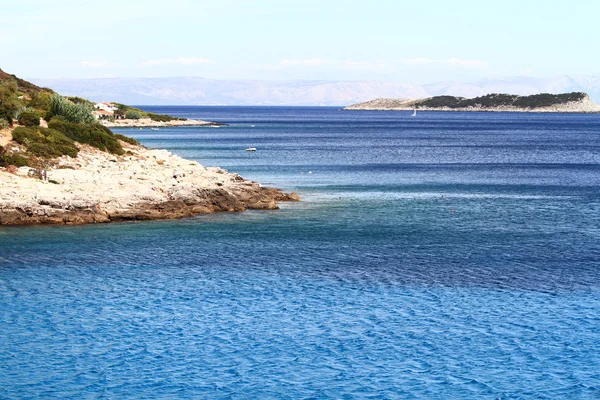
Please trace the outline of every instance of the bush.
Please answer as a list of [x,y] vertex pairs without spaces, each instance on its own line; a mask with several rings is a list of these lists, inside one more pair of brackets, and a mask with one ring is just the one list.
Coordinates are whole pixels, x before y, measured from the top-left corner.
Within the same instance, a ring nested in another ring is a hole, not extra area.
[[574,92],[570,93],[567,93],[555,95],[555,94],[544,93],[521,97],[515,101],[515,106],[534,108],[543,107],[547,107],[559,104],[563,104],[571,102],[581,101],[585,98],[586,94],[581,92]]
[[179,118],[164,114],[159,114],[148,112],[146,114],[152,121],[165,122],[171,121],[174,120],[186,120],[186,118]]
[[455,108],[478,107],[490,107],[511,106],[534,109],[540,107],[545,107],[579,101],[583,100],[587,94],[580,92],[573,92],[557,95],[545,93],[535,95],[525,96],[502,94],[490,94],[470,99],[466,99],[461,97],[447,96],[436,96],[416,103],[416,107],[442,107]]
[[126,119],[133,119],[137,120],[141,118],[142,116],[143,115],[139,112],[134,110],[130,110],[125,113]]
[[49,123],[49,128],[53,129],[62,133],[67,137],[78,142],[90,145],[104,151],[108,151],[113,154],[122,155],[124,151],[117,138],[109,129],[100,124],[80,124],[74,123],[58,118],[53,118]]
[[9,123],[6,119],[2,118],[0,118],[0,129],[5,129],[9,127]]
[[94,122],[95,119],[92,113],[92,107],[85,103],[72,103],[61,96],[55,93],[50,100],[50,109],[46,116],[46,120],[48,120],[55,116],[59,116],[70,122],[88,124]]
[[31,94],[31,99],[29,102],[29,106],[36,109],[43,110],[43,112],[47,112],[50,108],[51,94],[44,92],[35,92]]
[[27,109],[21,113],[19,120],[19,123],[23,125],[28,127],[32,127],[39,126],[40,124],[40,120],[41,116],[39,112],[36,111],[31,109]]
[[12,126],[13,118],[14,114],[22,107],[22,104],[18,101],[17,96],[17,86],[16,82],[12,81],[0,81],[0,118],[6,120]]
[[13,119],[18,121],[19,120],[22,113],[27,110],[27,107],[19,107],[13,114]]
[[78,148],[74,145],[73,141],[60,132],[56,130],[48,128],[37,128],[16,127],[13,132],[13,140],[20,144],[26,146],[28,152],[34,155],[45,158],[53,158],[65,155],[76,157],[78,153]]
[[126,136],[121,134],[115,134],[114,136],[118,139],[127,143],[134,145],[140,145],[140,144],[137,140]]
[[26,157],[16,154],[4,154],[0,155],[0,167],[7,167],[11,165],[18,167],[27,166],[29,161]]
[[93,107],[94,103],[86,99],[76,96],[70,96],[66,98],[73,103],[78,104],[84,104],[90,106],[88,107]]

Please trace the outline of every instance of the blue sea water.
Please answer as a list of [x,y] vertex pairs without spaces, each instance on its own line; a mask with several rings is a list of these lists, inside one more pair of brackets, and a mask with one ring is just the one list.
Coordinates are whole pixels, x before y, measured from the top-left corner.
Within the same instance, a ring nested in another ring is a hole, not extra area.
[[[207,165],[219,165],[242,176],[300,194],[303,202],[283,204],[281,210],[200,216],[185,220],[70,227],[0,228],[0,398],[460,398],[600,398],[600,115],[463,113],[354,112],[328,108],[246,107],[145,107],[151,111],[224,122],[230,126],[119,130],[150,147],[164,148]],[[249,146],[259,149],[254,154],[242,150]]]

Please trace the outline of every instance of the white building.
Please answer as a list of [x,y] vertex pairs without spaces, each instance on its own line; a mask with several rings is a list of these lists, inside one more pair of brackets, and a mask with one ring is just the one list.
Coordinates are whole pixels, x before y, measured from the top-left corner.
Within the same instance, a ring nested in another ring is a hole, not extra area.
[[100,103],[95,104],[94,108],[99,110],[103,110],[111,113],[112,115],[117,109],[118,108],[111,103],[106,102],[102,102]]
[[92,114],[96,119],[102,119],[114,116],[114,112],[113,111],[109,111],[102,109],[98,109],[100,110],[93,111]]

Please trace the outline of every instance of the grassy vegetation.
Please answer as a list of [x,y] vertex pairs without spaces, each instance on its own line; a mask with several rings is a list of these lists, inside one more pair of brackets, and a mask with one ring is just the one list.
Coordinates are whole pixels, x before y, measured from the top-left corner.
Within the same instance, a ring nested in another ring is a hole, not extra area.
[[183,118],[175,117],[163,114],[159,114],[148,112],[146,114],[148,118],[149,118],[154,121],[162,122],[166,122],[176,120],[186,120],[186,118]]
[[54,93],[51,89],[41,88],[31,83],[5,72],[0,69],[0,120],[9,125],[13,124],[17,112],[25,108],[31,108],[45,114],[49,106],[49,98]]
[[126,119],[132,119],[139,120],[141,117],[142,119],[142,113],[134,110],[128,110],[125,115]]
[[149,118],[153,121],[161,122],[165,122],[177,120],[186,120],[186,118],[181,118],[168,115],[164,114],[158,114],[150,112],[146,112],[138,108],[133,107],[126,105],[118,103],[113,103],[117,108],[116,114],[123,116],[128,119],[134,119]]
[[14,154],[6,153],[5,149],[0,145],[0,167],[7,167],[11,165],[18,167],[20,167],[28,165],[28,158],[22,156],[18,154]]
[[427,99],[416,104],[418,106],[435,108],[440,107],[447,107],[454,108],[461,107],[461,102],[465,100],[464,98],[451,96],[436,96],[431,98]]
[[533,108],[538,107],[546,107],[551,106],[557,104],[562,104],[570,102],[580,101],[585,98],[586,94],[581,92],[571,92],[573,93],[557,94],[559,95],[551,94],[546,94],[548,93],[534,95],[521,97],[515,101],[514,105],[521,107],[529,107]]
[[13,140],[18,143],[26,146],[27,152],[33,155],[44,158],[53,158],[65,155],[76,157],[79,150],[75,145],[73,140],[69,138],[62,133],[56,130],[48,128],[39,128],[18,127],[13,130]]
[[92,113],[93,108],[88,103],[74,103],[63,97],[55,93],[50,100],[50,108],[46,115],[45,119],[48,121],[56,116],[61,117],[70,122],[75,123],[90,124],[96,121]]
[[91,124],[73,123],[62,118],[54,117],[48,124],[49,128],[53,129],[63,134],[70,139],[81,143],[88,144],[101,150],[111,152],[109,153],[120,155],[125,153],[118,139],[110,129],[98,123]]
[[15,114],[18,110],[24,106],[21,101],[18,100],[19,95],[17,90],[17,86],[16,82],[10,81],[0,82],[0,119],[5,120],[8,124],[12,124]]
[[583,100],[587,94],[579,92],[561,94],[543,94],[524,96],[501,94],[491,94],[470,99],[460,97],[448,96],[436,96],[417,103],[416,107],[422,107],[439,108],[443,107],[452,108],[485,107],[493,107],[512,106],[522,108],[529,108],[533,109],[543,107],[548,107]]
[[19,119],[19,123],[27,127],[32,127],[39,126],[40,122],[41,114],[37,111],[33,109],[27,109],[21,113]]
[[92,102],[86,99],[76,96],[69,96],[65,97],[67,100],[75,104],[82,104],[87,106],[91,108],[93,108],[95,103]]
[[140,145],[140,144],[137,140],[126,136],[121,134],[114,134],[115,138],[116,138],[127,143],[134,145]]
[[[0,146],[0,167],[14,166],[18,167],[27,165],[35,167],[57,157],[65,155],[76,157],[79,151],[76,143],[88,144],[101,150],[117,155],[126,154],[119,141],[140,145],[136,140],[122,135],[116,135],[109,129],[97,122],[91,113],[94,105],[91,101],[78,97],[64,97],[47,88],[42,88],[0,70],[0,128],[12,128],[13,141],[25,147],[26,152],[11,153]],[[143,118],[148,117],[147,112],[121,104],[120,110],[124,112],[131,111]],[[48,123],[48,128],[39,127],[42,115]]]

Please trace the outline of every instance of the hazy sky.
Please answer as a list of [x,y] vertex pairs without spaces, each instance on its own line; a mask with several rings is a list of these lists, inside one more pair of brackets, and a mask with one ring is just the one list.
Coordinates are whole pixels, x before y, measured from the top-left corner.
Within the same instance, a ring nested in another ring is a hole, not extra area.
[[342,80],[373,79],[419,84],[447,80],[470,80],[486,77],[529,75],[542,77],[563,74],[600,74],[600,53],[596,42],[600,37],[600,0],[545,1],[511,0],[460,1],[438,0],[405,1],[363,0],[245,0],[192,1],[182,0],[119,0],[115,1],[55,0],[0,0],[0,68],[26,78],[203,76],[207,78],[296,79]]

